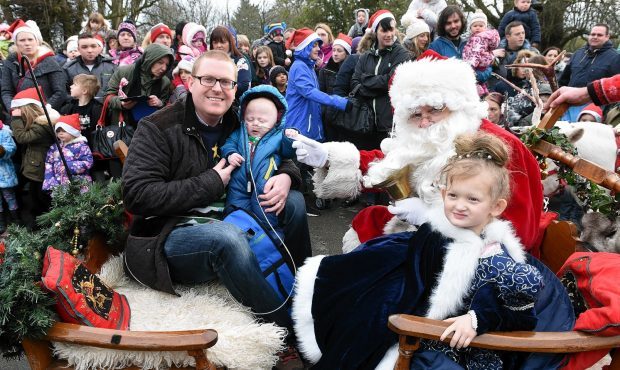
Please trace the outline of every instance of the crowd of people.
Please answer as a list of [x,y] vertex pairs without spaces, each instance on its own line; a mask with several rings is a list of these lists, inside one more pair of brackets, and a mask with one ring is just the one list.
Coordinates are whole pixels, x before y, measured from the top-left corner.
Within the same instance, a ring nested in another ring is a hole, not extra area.
[[[608,24],[594,24],[584,46],[560,61],[561,48],[550,45],[540,54],[541,27],[530,0],[517,0],[494,30],[481,9],[467,17],[459,6],[446,4],[444,0],[413,0],[399,23],[390,10],[356,9],[348,33],[334,33],[327,23],[295,29],[280,21],[265,26],[265,36],[253,42],[227,24],[210,30],[195,22],[152,26],[141,42],[135,23],[125,20],[113,31],[100,13],[91,14],[80,34],[68,39],[59,53],[53,52],[32,20],[0,25],[2,120],[0,124],[1,176],[0,229],[6,229],[6,221],[21,222],[20,212],[35,217],[50,208],[51,191],[75,178],[84,183],[122,177],[125,208],[135,216],[126,248],[126,265],[134,278],[155,289],[174,293],[173,283],[197,283],[219,279],[238,301],[252,308],[261,317],[289,329],[288,342],[293,352],[298,339],[305,358],[323,368],[378,365],[395,340],[386,327],[387,312],[410,312],[455,322],[444,334],[455,333],[449,347],[427,341],[418,360],[439,369],[451,364],[496,368],[508,359],[490,351],[459,352],[478,333],[507,328],[524,330],[537,327],[537,320],[550,320],[556,329],[567,330],[564,323],[532,309],[548,276],[541,266],[530,265],[523,251],[536,255],[542,199],[539,169],[535,159],[510,131],[513,126],[531,126],[537,103],[532,91],[553,105],[565,98],[573,104],[564,119],[606,122],[618,108],[601,87],[618,83],[606,79],[620,74],[620,55],[612,46]],[[280,231],[296,266],[304,266],[292,318],[278,297],[263,277],[243,233],[229,224],[204,219],[242,207]],[[346,238],[356,253],[304,261],[312,255],[307,215],[319,215],[328,198],[346,198],[345,206],[361,198],[369,205],[356,218]],[[125,165],[114,159],[93,157],[95,125],[102,120],[115,124],[121,122],[135,129]],[[383,193],[362,191],[383,183],[394,170],[415,164],[410,180],[417,196],[388,207]],[[356,133],[335,121],[354,110],[353,96],[370,108],[369,130]],[[387,230],[385,223],[420,226],[420,232],[379,239]],[[499,272],[489,286],[472,275],[495,269],[499,264],[515,266]],[[356,285],[340,298],[331,295],[355,275],[368,284]],[[460,243],[477,258],[459,267],[464,255],[453,252],[449,243]],[[511,292],[502,284],[518,275],[531,283]],[[425,278],[412,281],[400,267],[414,263]],[[444,300],[456,278],[460,283],[457,301]],[[32,67],[40,90],[21,66],[25,57]],[[412,262],[409,247],[415,238],[421,245]],[[371,289],[370,301],[350,300]],[[449,267],[463,272],[452,275],[438,274]],[[555,84],[581,90],[552,91]],[[361,330],[354,341],[345,342],[352,330]],[[386,314],[371,320],[370,310],[380,310]],[[426,266],[420,258],[438,251]],[[508,324],[496,320],[501,315],[515,319]],[[520,67],[513,64],[538,64],[542,68]],[[388,308],[373,304],[385,300],[391,302]],[[141,258],[149,250],[155,251],[152,258]],[[587,92],[596,105],[587,106]],[[371,267],[377,272],[362,276]]]

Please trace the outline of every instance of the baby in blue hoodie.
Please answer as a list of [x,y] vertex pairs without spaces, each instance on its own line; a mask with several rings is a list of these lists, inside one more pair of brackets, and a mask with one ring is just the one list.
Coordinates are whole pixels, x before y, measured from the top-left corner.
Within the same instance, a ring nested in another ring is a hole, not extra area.
[[240,114],[241,126],[232,133],[221,150],[222,155],[231,164],[238,166],[232,173],[227,192],[225,213],[229,213],[238,207],[252,213],[259,219],[270,223],[275,229],[278,224],[276,212],[265,212],[265,207],[260,207],[258,195],[263,194],[265,185],[269,179],[277,171],[282,159],[291,159],[295,157],[295,151],[292,147],[292,140],[288,137],[294,137],[298,131],[294,129],[284,129],[285,123],[285,116],[288,109],[286,100],[274,87],[267,85],[259,85],[245,92],[240,99]]

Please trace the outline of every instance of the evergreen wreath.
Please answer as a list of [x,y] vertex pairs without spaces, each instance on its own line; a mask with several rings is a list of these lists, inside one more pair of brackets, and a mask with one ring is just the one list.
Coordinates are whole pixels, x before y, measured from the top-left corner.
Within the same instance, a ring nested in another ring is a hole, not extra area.
[[[21,342],[25,338],[41,338],[58,318],[54,309],[55,299],[43,290],[40,283],[44,255],[47,247],[51,245],[60,250],[70,253],[73,249],[72,242],[75,235],[77,244],[85,246],[93,234],[101,234],[110,246],[122,245],[126,234],[123,224],[124,216],[120,180],[107,184],[89,184],[87,192],[83,183],[73,183],[64,187],[59,187],[54,191],[51,210],[36,219],[41,231],[29,232],[25,227],[15,226],[9,227],[4,252],[0,252],[0,350],[4,357],[16,357],[22,354]],[[74,234],[76,227],[80,230],[79,235]]]
[[[565,164],[556,161],[558,168],[557,175],[559,179],[564,179],[568,185],[572,186],[575,194],[583,204],[584,211],[591,210],[605,214],[608,218],[615,219],[620,213],[620,195],[611,196],[605,190],[597,184],[577,174]],[[530,147],[543,140],[559,147],[567,153],[577,156],[578,154],[577,150],[565,135],[561,133],[559,127],[554,127],[549,130],[544,130],[534,127],[524,132],[520,137],[521,141],[527,146]],[[540,164],[544,164],[545,157],[535,154]]]

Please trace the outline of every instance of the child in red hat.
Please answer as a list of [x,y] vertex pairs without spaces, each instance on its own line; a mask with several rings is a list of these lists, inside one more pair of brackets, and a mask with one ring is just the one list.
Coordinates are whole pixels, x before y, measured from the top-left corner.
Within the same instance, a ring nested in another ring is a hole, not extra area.
[[[93,182],[88,172],[93,165],[93,159],[92,154],[85,137],[81,135],[81,130],[79,114],[73,114],[60,117],[55,125],[55,132],[68,167],[74,181],[81,181],[85,183]],[[45,173],[42,190],[51,191],[58,186],[70,184],[66,169],[59,154],[57,147],[54,143],[48,150],[45,162]],[[84,186],[83,191],[88,190],[87,186]]]

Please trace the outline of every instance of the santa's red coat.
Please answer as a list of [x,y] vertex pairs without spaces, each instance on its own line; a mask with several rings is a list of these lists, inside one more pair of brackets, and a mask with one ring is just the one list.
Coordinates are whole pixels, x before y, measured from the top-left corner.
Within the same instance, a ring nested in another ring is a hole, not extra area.
[[[498,126],[487,120],[483,120],[479,129],[503,139],[510,149],[510,159],[508,163],[511,179],[511,197],[507,208],[501,218],[511,221],[518,236],[528,252],[535,256],[539,255],[538,247],[541,233],[540,225],[543,201],[543,193],[539,167],[535,158],[527,148],[517,137]],[[352,222],[352,228],[357,232],[360,242],[364,242],[370,239],[383,235],[385,223],[393,217],[384,206],[372,206],[364,209],[357,214]],[[384,154],[379,150],[360,151],[360,168],[363,174],[367,171],[370,161],[383,158]]]

